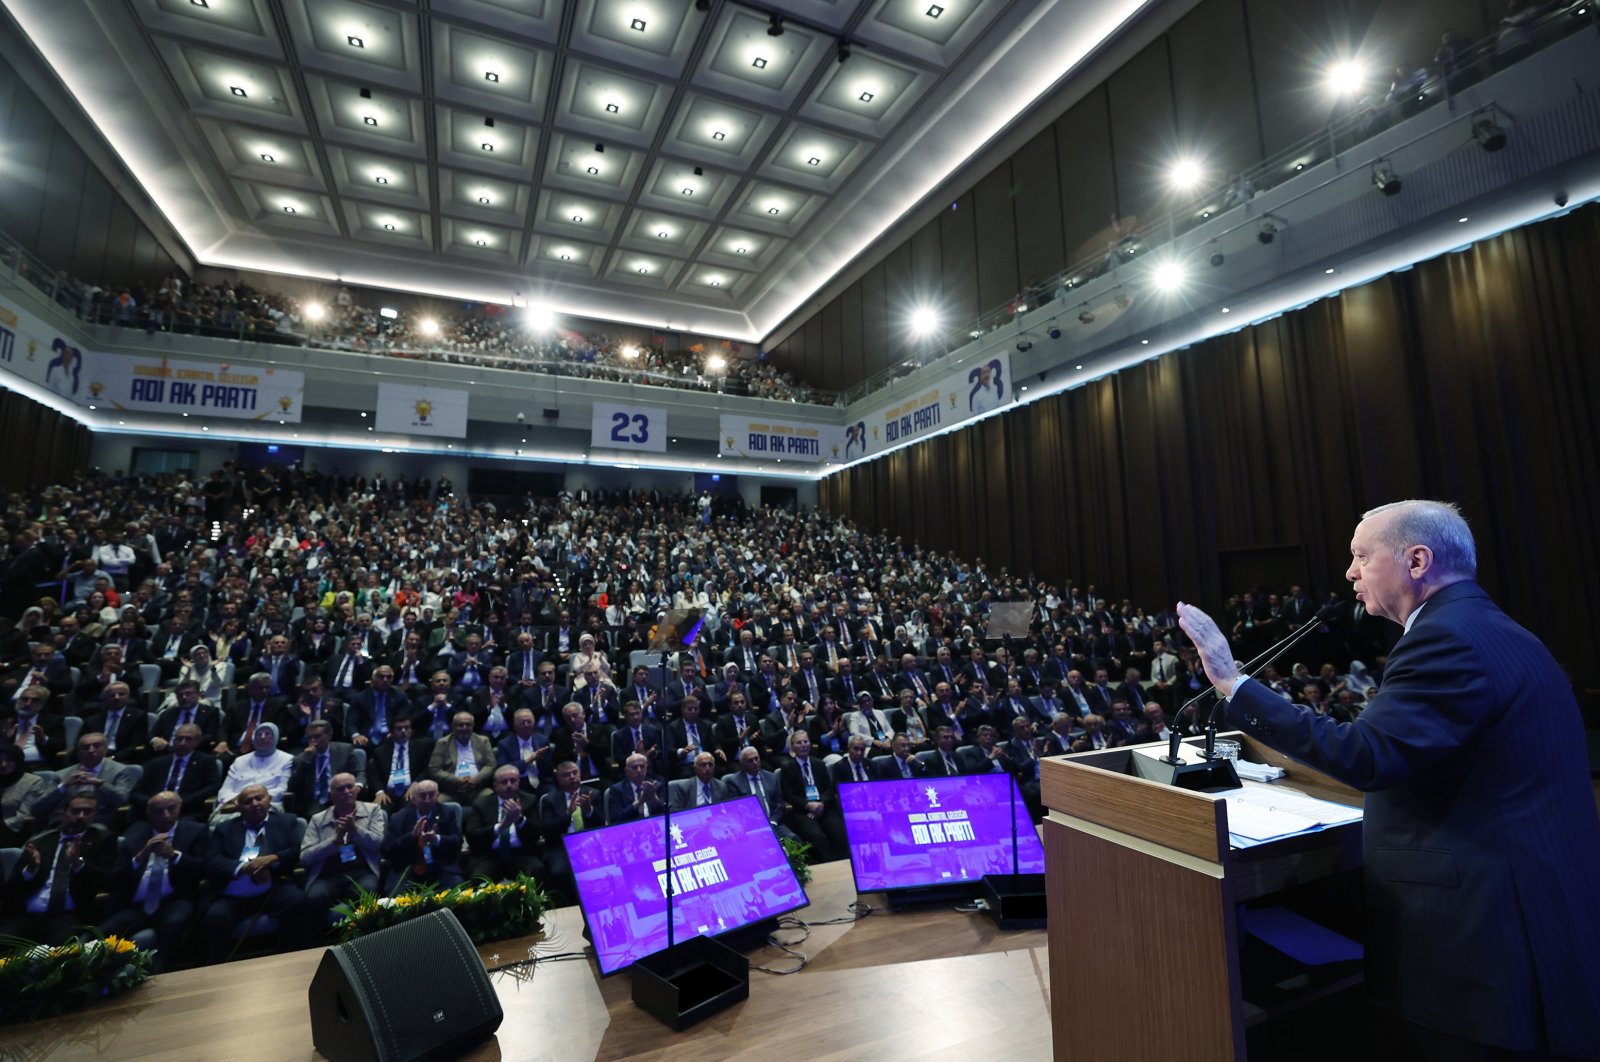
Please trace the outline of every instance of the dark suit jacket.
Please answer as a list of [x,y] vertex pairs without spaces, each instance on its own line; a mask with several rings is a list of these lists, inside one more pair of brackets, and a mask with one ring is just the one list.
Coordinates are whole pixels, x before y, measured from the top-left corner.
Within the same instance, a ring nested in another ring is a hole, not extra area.
[[[100,824],[91,824],[79,844],[78,857],[84,862],[74,871],[68,888],[75,910],[83,914],[85,921],[91,920],[95,895],[108,890],[117,856],[117,839],[110,830]],[[36,835],[29,840],[40,851],[41,861],[37,874],[30,881],[23,876],[24,861],[19,857],[6,881],[0,901],[0,910],[9,915],[24,914],[26,901],[42,886],[56,857],[61,830],[53,829]]]
[[[220,713],[217,708],[201,702],[194,708],[193,723],[201,728],[201,747],[208,747],[218,742],[221,731]],[[154,738],[158,737],[170,742],[182,709],[175,705],[160,712],[151,723],[149,737]]]
[[[218,759],[209,753],[197,749],[192,754],[178,785],[177,793],[183,800],[182,817],[204,820],[208,814],[204,801],[217,795],[224,775]],[[165,789],[174,756],[170,751],[144,763],[142,776],[129,796],[133,816],[142,818],[149,799]]]
[[1434,593],[1390,653],[1383,683],[1361,716],[1348,725],[1285,701],[1254,681],[1241,684],[1228,704],[1229,723],[1366,793],[1363,832],[1368,908],[1366,979],[1377,1000],[1419,1025],[1506,1048],[1533,1049],[1541,1024],[1554,1055],[1593,1055],[1600,1040],[1600,1009],[1593,994],[1600,981],[1600,818],[1596,815],[1579,712],[1564,672],[1539,641],[1503,613],[1476,582],[1459,582]]
[[[376,692],[370,685],[351,694],[347,702],[344,722],[347,740],[358,734],[369,734],[376,721]],[[395,687],[391,687],[385,694],[385,721],[391,729],[396,716],[401,713],[410,714],[412,706],[406,695]]]
[[[785,802],[803,816],[806,802],[806,785],[798,760],[789,759],[778,773],[779,785]],[[819,792],[819,799],[824,805],[824,814],[839,814],[836,786],[822,757],[813,753],[810,760],[814,782]]]
[[[699,796],[698,788],[699,780],[692,776],[674,780],[668,783],[668,798],[673,812],[691,809],[698,806]],[[738,792],[727,787],[721,779],[713,778],[710,784],[712,803],[721,803],[742,796]]]
[[[289,781],[289,792],[292,796],[294,806],[285,808],[306,819],[328,806],[328,802],[316,802],[315,797],[315,757],[308,759],[309,749],[296,753]],[[330,778],[341,773],[354,773],[359,784],[364,784],[364,771],[356,771],[354,761],[354,747],[346,742],[333,741],[329,745],[328,752],[329,758]]]
[[[868,759],[869,774],[873,779],[882,780],[902,779],[902,777],[896,757],[892,755],[885,756],[879,755]],[[926,764],[913,755],[907,760],[913,778],[925,776],[929,772]]]
[[[635,804],[632,783],[625,778],[607,789],[605,795],[605,811],[607,826],[634,820],[641,817]],[[659,814],[667,798],[667,784],[665,779],[651,773],[647,779],[654,783],[661,805],[650,803],[650,815],[653,817]]]
[[[619,722],[611,735],[611,756],[614,763],[619,767],[625,763],[628,756],[636,752],[631,729]],[[646,750],[654,747],[657,751],[653,754],[645,752],[652,760],[651,770],[657,769],[662,758],[661,751],[665,744],[661,728],[654,724],[646,722],[640,725],[640,731]]]
[[[562,838],[571,831],[572,823],[570,814],[567,809],[567,795],[559,790],[554,790],[543,795],[538,802],[538,816],[546,845],[562,844]],[[592,829],[604,824],[603,795],[599,790],[586,786],[580,786],[580,792],[589,793],[592,803],[592,812],[585,815],[585,829]]]
[[975,744],[957,749],[958,763],[966,774],[994,773],[997,767],[1002,770],[1008,769],[1007,761],[1003,760],[991,761],[981,746]]
[[[781,785],[778,776],[774,772],[763,769],[759,773],[760,782],[766,795],[769,822],[776,827],[781,823],[784,813],[784,802]],[[740,797],[757,795],[749,777],[740,770],[723,777],[722,781]]]
[[[591,722],[587,727],[588,739],[587,755],[593,760],[594,775],[589,774],[587,765],[580,763],[580,768],[584,773],[583,777],[604,777],[611,768],[611,732],[609,727]],[[564,725],[550,736],[556,763],[567,761],[579,762],[576,754],[572,731]]]
[[[116,752],[114,758],[128,762],[132,762],[134,750],[146,744],[149,734],[150,716],[144,709],[129,705],[124,709],[117,728],[114,745]],[[106,713],[101,712],[86,719],[81,733],[105,733]]]
[[[199,889],[212,850],[212,834],[203,823],[180,817],[173,830],[173,847],[182,856],[169,866],[168,876],[177,895],[198,899]],[[134,858],[154,834],[153,826],[141,820],[131,825],[123,835],[110,887],[113,909],[131,904],[133,895],[146,867],[133,864]]]
[[[395,747],[392,737],[369,750],[366,793],[374,794],[388,789],[393,772]],[[406,758],[411,782],[426,779],[434,742],[430,737],[414,737],[408,741]]]
[[[278,861],[270,868],[273,882],[281,882],[297,864],[304,828],[294,816],[272,810],[265,821],[265,830],[260,842],[260,855],[278,855]],[[233,876],[244,847],[246,826],[242,817],[235,817],[220,824],[213,832],[213,845],[207,867],[206,886],[208,895],[218,895]]]
[[[413,832],[417,825],[418,815],[414,805],[407,803],[388,818],[381,852],[390,864],[392,873],[410,870],[418,860],[418,851]],[[461,805],[441,802],[436,805],[434,813],[434,828],[437,834],[437,842],[434,848],[434,866],[458,866],[463,844]]]
[[[226,740],[237,753],[246,726],[250,717],[251,705],[248,697],[241,693],[226,713],[219,726],[219,740]],[[271,723],[279,727],[281,739],[284,720],[283,715],[285,706],[282,698],[268,697],[263,703],[262,722]]]
[[[829,766],[829,772],[835,786],[845,782],[859,781],[854,777],[852,765],[846,755]],[[870,759],[865,759],[862,764],[867,773],[867,780],[871,780],[874,776],[870,767]]]
[[917,758],[925,765],[927,776],[940,777],[968,774],[969,772],[963,762],[960,747],[951,751],[951,758],[955,764],[955,772],[947,771],[942,754],[939,749],[935,748],[918,754]]
[[517,831],[522,847],[497,851],[492,847],[500,811],[500,799],[493,792],[478,795],[467,811],[463,831],[468,846],[474,857],[498,857],[503,864],[516,864],[538,855],[542,834],[537,798],[525,792],[518,794],[523,816]]

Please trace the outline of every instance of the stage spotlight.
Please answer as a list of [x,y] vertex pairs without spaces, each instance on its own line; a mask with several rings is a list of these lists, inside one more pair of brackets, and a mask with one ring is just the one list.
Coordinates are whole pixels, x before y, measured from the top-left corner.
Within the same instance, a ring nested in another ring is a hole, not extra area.
[[837,62],[844,63],[849,59],[851,54],[849,42],[842,40],[839,43],[837,53]]
[[1186,157],[1176,161],[1169,167],[1167,175],[1169,184],[1177,191],[1184,192],[1194,190],[1203,181],[1204,173],[1198,161],[1192,158]]
[[1327,69],[1324,83],[1329,93],[1337,97],[1347,97],[1357,95],[1366,83],[1368,71],[1363,63],[1356,59],[1350,58],[1334,62]]
[[707,361],[706,366],[709,372],[721,372],[726,369],[726,360],[720,355],[712,355]]
[[1019,339],[1015,346],[1017,351],[1024,352],[1031,350],[1033,345],[1030,339]]
[[1224,254],[1219,251],[1214,251],[1209,258],[1209,262],[1212,267],[1219,267],[1223,265],[1225,260]]
[[1062,333],[1060,328],[1056,324],[1052,322],[1048,329],[1048,335],[1053,340],[1059,339]]
[[1400,193],[1402,189],[1402,182],[1387,163],[1380,163],[1373,168],[1372,175],[1372,182],[1379,191],[1386,196],[1392,196]]
[[1078,319],[1080,324],[1087,325],[1093,323],[1095,316],[1092,312],[1086,309],[1082,311],[1078,314]]
[[766,32],[770,37],[780,37],[784,32],[783,20],[779,15],[774,14],[770,16],[769,25]]
[[910,316],[910,329],[913,335],[920,338],[932,335],[939,329],[940,323],[939,316],[933,308],[928,306],[915,307]]
[[1187,272],[1180,262],[1169,260],[1155,266],[1151,275],[1152,281],[1159,290],[1170,293],[1179,292],[1187,283]]
[[431,337],[437,335],[440,329],[437,321],[431,318],[424,318],[419,325],[420,330],[423,335]]
[[326,311],[324,306],[318,303],[311,303],[306,306],[305,315],[308,320],[315,321],[320,321],[324,319]]
[[529,306],[524,315],[525,326],[532,330],[541,331],[548,330],[554,326],[554,317],[552,313],[547,307],[539,306]]
[[1553,201],[1557,207],[1565,207],[1569,201],[1568,193],[1564,191],[1555,193]]
[[1273,243],[1276,235],[1280,231],[1280,227],[1276,224],[1274,220],[1269,218],[1262,221],[1257,236],[1258,240],[1261,244],[1266,245]]
[[1474,122],[1472,131],[1474,138],[1482,149],[1486,152],[1491,153],[1499,151],[1506,145],[1507,135],[1503,128],[1487,116]]

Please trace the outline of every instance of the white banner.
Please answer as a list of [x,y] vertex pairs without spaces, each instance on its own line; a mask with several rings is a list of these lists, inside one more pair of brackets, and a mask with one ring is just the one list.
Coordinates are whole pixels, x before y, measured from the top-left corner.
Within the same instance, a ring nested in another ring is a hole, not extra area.
[[719,448],[723,456],[760,459],[777,458],[815,463],[853,459],[863,451],[856,443],[860,430],[854,426],[848,430],[843,426],[735,415],[722,415]]
[[593,407],[591,446],[598,447],[640,451],[665,452],[668,440],[667,409],[620,404],[596,402]]
[[464,438],[467,434],[468,406],[468,391],[437,387],[379,383],[375,426],[378,431],[425,436]]
[[82,349],[32,315],[7,302],[0,302],[0,367],[81,405],[127,411],[201,415],[239,419],[301,422],[305,375],[299,371],[174,359],[161,356],[135,356],[101,353]]
[[941,382],[896,403],[878,409],[856,427],[864,453],[878,452],[884,448],[927,435],[937,430],[1010,404],[1015,394],[1009,363],[1009,351],[1003,351],[979,364],[950,375]]

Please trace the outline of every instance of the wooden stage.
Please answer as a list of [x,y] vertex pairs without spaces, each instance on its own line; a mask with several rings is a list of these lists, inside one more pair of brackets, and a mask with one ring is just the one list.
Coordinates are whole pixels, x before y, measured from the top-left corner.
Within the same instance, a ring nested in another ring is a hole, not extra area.
[[[862,895],[875,913],[854,923],[815,927],[799,949],[811,960],[803,971],[786,977],[760,972],[754,966],[791,967],[793,959],[765,945],[748,952],[752,963],[749,999],[677,1035],[633,1005],[627,971],[601,981],[592,957],[538,963],[531,972],[503,972],[491,975],[506,1014],[495,1038],[467,1058],[533,1060],[783,1057],[818,1059],[986,1057],[1002,1046],[1006,1059],[1048,1059],[1051,1039],[1046,931],[1000,932],[986,913],[963,914],[939,904],[891,914],[881,895]],[[307,987],[323,952],[318,949],[160,975],[96,1009],[0,1031],[0,1059],[65,1060],[90,1058],[266,1061],[315,1059],[308,1022]],[[490,969],[536,954],[551,955],[585,948],[576,907],[549,912],[543,936],[484,945],[478,952]],[[846,907],[857,899],[848,860],[815,867],[809,906],[795,915],[809,923],[849,916]],[[425,1005],[429,972],[425,959],[415,972],[418,1005]]]

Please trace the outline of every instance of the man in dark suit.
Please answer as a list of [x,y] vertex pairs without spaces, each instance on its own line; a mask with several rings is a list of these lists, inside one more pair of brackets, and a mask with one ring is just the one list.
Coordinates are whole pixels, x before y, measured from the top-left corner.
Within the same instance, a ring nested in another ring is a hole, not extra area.
[[1285,700],[1237,672],[1230,642],[1204,612],[1180,602],[1180,621],[1199,651],[1207,675],[1228,702],[1228,723],[1367,794],[1362,829],[1367,888],[1366,984],[1382,1008],[1396,1016],[1393,1039],[1409,1057],[1500,1056],[1501,1052],[1593,1058],[1600,1043],[1600,1008],[1594,1005],[1595,984],[1600,984],[1600,824],[1591,790],[1580,716],[1567,678],[1542,644],[1503,613],[1476,582],[1476,551],[1470,530],[1452,504],[1409,500],[1369,511],[1353,531],[1348,578],[1368,613],[1404,626],[1377,691],[1354,722],[1342,723]]
[[869,762],[869,770],[875,779],[884,780],[922,777],[928,773],[926,765],[912,754],[909,739],[903,734],[896,734],[891,741],[891,755],[873,757]]
[[493,791],[480,794],[467,811],[464,834],[472,855],[467,876],[498,881],[511,879],[522,873],[542,879],[547,872],[540,856],[541,828],[538,815],[538,797],[521,789],[521,774],[514,764],[497,768],[493,776]]
[[242,695],[236,698],[220,728],[218,741],[213,751],[220,756],[245,755],[249,753],[256,728],[265,723],[272,724],[281,731],[283,726],[285,705],[284,699],[270,695],[270,679],[266,675],[258,673],[251,676]]
[[713,734],[714,728],[701,720],[699,699],[694,696],[685,699],[680,708],[680,717],[667,725],[666,755],[671,765],[671,775],[678,777],[694,774],[693,764],[700,751],[710,751],[717,762],[722,763],[723,752],[716,744]]
[[32,649],[28,666],[8,675],[6,684],[14,692],[35,686],[44,687],[50,694],[52,703],[59,705],[63,697],[74,688],[69,664],[56,660],[55,645],[45,641]]
[[84,730],[105,733],[107,741],[107,754],[121,762],[137,762],[147,751],[144,747],[148,742],[150,718],[146,711],[130,703],[128,687],[119,683],[110,685],[102,694],[101,711],[85,719]]
[[539,729],[549,737],[561,726],[561,711],[571,698],[569,689],[556,683],[556,667],[552,662],[546,661],[539,666],[535,684],[532,688],[524,690],[524,704],[534,711]]
[[290,873],[298,862],[303,830],[297,818],[272,810],[267,788],[252,784],[241,790],[236,800],[239,816],[222,822],[213,832],[213,846],[206,870],[209,904],[200,920],[206,960],[211,963],[223,962],[235,946],[234,933],[261,915],[277,919],[282,935],[295,940],[295,931],[288,925],[305,904],[304,892],[292,881]]
[[935,748],[919,754],[928,775],[937,777],[967,774],[957,755],[958,751],[954,731],[948,727],[939,727],[935,733]]
[[106,827],[96,824],[97,802],[92,794],[76,794],[67,800],[60,828],[42,832],[29,840],[0,892],[0,936],[16,937],[46,945],[57,945],[92,921],[94,897],[107,888],[116,862],[116,838]]
[[780,789],[788,809],[785,820],[790,829],[803,841],[811,845],[815,861],[824,862],[848,857],[849,852],[842,814],[833,780],[821,757],[813,757],[809,734],[802,729],[791,734],[789,742],[789,759],[778,773]]
[[410,885],[420,884],[437,887],[451,887],[464,881],[461,859],[463,842],[461,805],[439,801],[439,785],[429,778],[413,783],[407,795],[407,803],[389,818],[382,848],[383,855],[390,865],[391,894],[397,894]]
[[650,760],[640,752],[626,756],[622,779],[606,790],[605,808],[607,825],[612,825],[661,814],[664,809],[663,793],[666,787],[665,780],[650,773]]
[[512,716],[512,729],[495,746],[495,754],[498,767],[510,766],[518,770],[523,792],[536,798],[549,789],[553,778],[553,750],[548,740],[536,727],[535,715],[531,709],[521,708]]
[[142,821],[133,823],[122,836],[116,869],[111,881],[111,915],[99,925],[102,932],[128,938],[146,928],[154,929],[162,968],[173,969],[183,939],[198,910],[201,882],[212,847],[212,837],[204,823],[181,815],[182,801],[176,792],[162,791],[149,798]]
[[776,773],[762,768],[760,750],[754,745],[747,745],[740,750],[737,758],[738,770],[724,777],[723,782],[739,796],[755,796],[759,801],[770,825],[780,840],[787,838],[799,839],[785,821],[785,810],[780,781]]
[[370,683],[373,665],[370,659],[363,655],[363,637],[359,634],[353,634],[344,639],[342,651],[331,656],[321,669],[326,688],[342,700],[348,701],[355,694],[367,688]]
[[381,743],[391,731],[396,717],[403,715],[408,718],[412,708],[407,698],[393,687],[394,669],[385,663],[371,669],[369,685],[353,693],[346,699],[345,724],[348,739],[358,747],[373,747]]
[[611,740],[611,755],[614,763],[623,764],[633,753],[640,753],[646,756],[652,765],[652,770],[659,770],[663,758],[660,754],[663,742],[661,727],[643,720],[641,707],[635,702],[629,701],[623,710],[623,719],[613,732]]
[[365,785],[365,770],[357,770],[353,744],[332,741],[333,726],[325,720],[316,720],[306,727],[307,746],[297,757],[290,774],[289,786],[293,807],[285,807],[306,820],[330,806],[332,778],[340,773],[349,773],[355,776],[359,787]]
[[130,794],[129,799],[133,815],[144,818],[147,805],[156,794],[166,791],[176,792],[181,800],[180,813],[185,817],[204,822],[210,814],[205,802],[217,795],[223,778],[223,771],[216,757],[199,749],[202,733],[196,724],[178,727],[167,752],[145,763],[142,775]]
[[539,819],[545,844],[544,860],[551,882],[570,899],[575,899],[570,863],[565,851],[565,836],[571,832],[579,832],[603,825],[602,796],[598,790],[581,784],[579,766],[574,762],[566,761],[557,764],[555,772],[556,788],[539,799]]
[[98,706],[105,688],[112,683],[120,682],[129,686],[130,698],[137,698],[142,686],[142,679],[137,668],[125,664],[121,647],[114,642],[102,647],[100,665],[82,670],[79,682],[75,691],[80,712],[88,712],[90,705]]
[[367,779],[373,802],[386,811],[399,807],[413,782],[427,777],[433,744],[432,738],[413,736],[411,718],[402,713],[394,717],[392,730],[384,741],[369,752]]
[[176,704],[160,712],[150,725],[149,746],[152,753],[159,754],[167,751],[177,727],[191,723],[200,727],[203,742],[209,746],[215,744],[220,738],[220,714],[216,708],[201,701],[198,683],[191,679],[186,679],[179,683],[176,692]]
[[725,764],[738,764],[743,748],[759,744],[761,731],[760,714],[750,710],[743,694],[737,694],[730,698],[727,713],[717,720],[714,731],[716,743],[722,754],[718,760]]
[[583,778],[609,778],[610,765],[611,727],[587,722],[581,705],[569,704],[563,709],[562,726],[551,735],[550,741],[557,761],[570,760],[579,766]]
[[716,775],[716,759],[711,752],[702,750],[694,757],[693,776],[669,781],[669,806],[674,812],[719,803],[738,798],[739,794],[726,786]]
[[867,739],[858,734],[849,737],[844,755],[829,766],[829,772],[836,786],[840,783],[854,781],[870,781],[872,776],[868,766],[867,754],[869,747]]
[[976,743],[957,749],[957,760],[964,774],[996,773],[1007,770],[1007,762],[1004,758],[1005,747],[997,742],[997,732],[992,725],[982,724],[975,731]]

